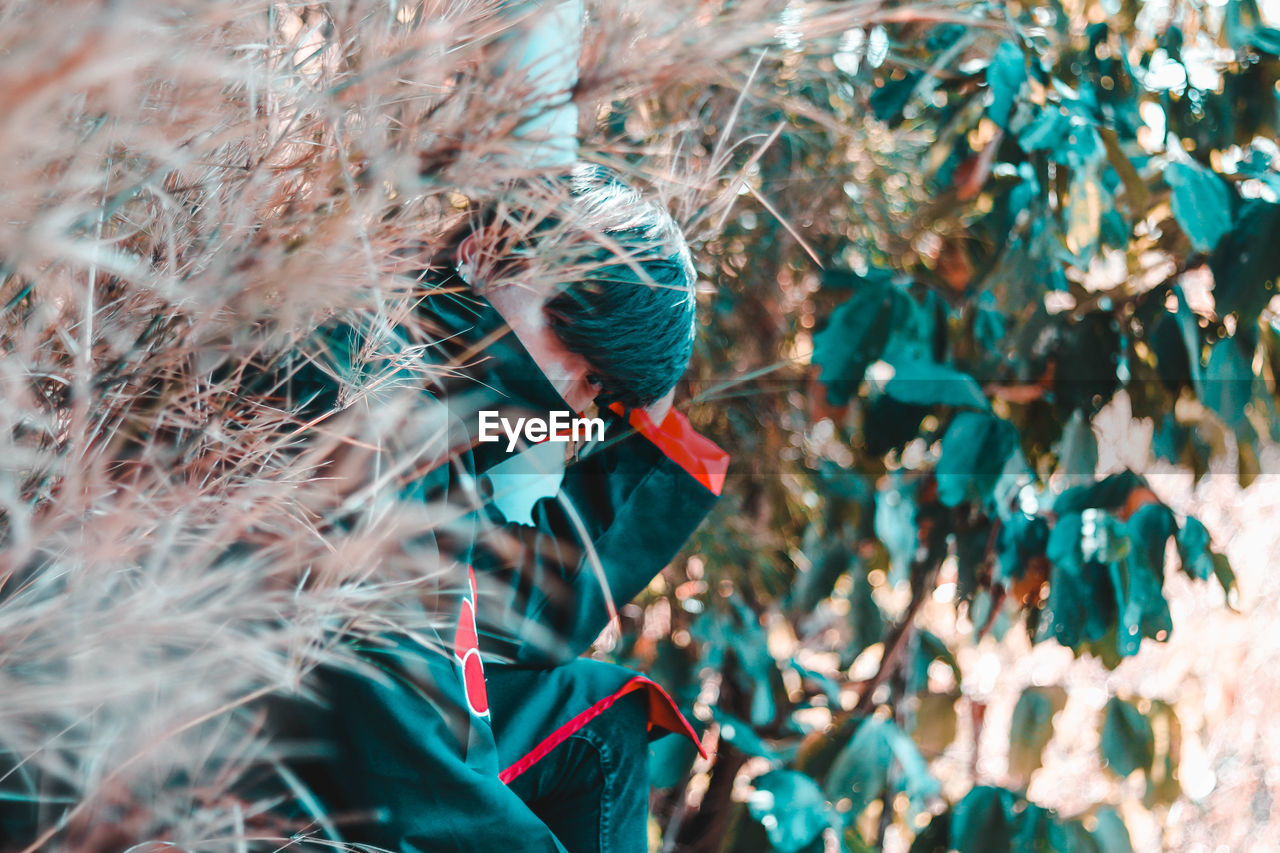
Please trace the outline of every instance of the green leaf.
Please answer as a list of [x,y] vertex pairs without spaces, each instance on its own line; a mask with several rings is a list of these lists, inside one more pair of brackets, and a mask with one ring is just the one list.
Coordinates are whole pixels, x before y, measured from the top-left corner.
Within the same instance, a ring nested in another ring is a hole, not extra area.
[[1016,832],[1012,843],[1015,853],[1063,853],[1053,848],[1050,835],[1054,820],[1054,812],[1032,803],[1028,803],[1016,820]]
[[856,827],[846,826],[841,841],[840,853],[881,853],[880,849],[865,840]]
[[1103,247],[1127,250],[1132,230],[1127,220],[1114,208],[1102,210],[1100,221],[1100,242]]
[[884,393],[872,394],[865,409],[862,434],[863,444],[867,453],[874,456],[881,456],[893,450],[900,450],[907,444],[919,436],[923,418],[931,412],[929,407],[906,404]]
[[1061,513],[1057,522],[1051,529],[1046,547],[1046,552],[1052,566],[1078,573],[1085,560],[1082,545],[1083,519],[1081,511],[1077,511]]
[[1250,40],[1251,44],[1259,50],[1280,57],[1280,30],[1270,27],[1258,27],[1252,32]]
[[[776,664],[768,648],[767,638],[755,612],[738,596],[732,596],[728,599],[733,611],[727,613],[711,612],[696,621],[693,627],[695,635],[703,645],[703,663],[716,669],[724,666],[726,658],[731,655],[739,664],[734,671],[737,683],[746,695],[751,696],[751,722],[755,725],[766,725],[774,720],[777,711],[773,688],[782,686]],[[751,752],[751,748],[743,746],[743,750]]]
[[977,589],[979,572],[985,568],[991,535],[991,523],[987,522],[975,526],[967,530],[955,531],[955,539],[957,570],[957,584],[956,595],[959,600],[967,602],[972,599]]
[[939,789],[937,781],[929,774],[926,762],[913,741],[892,721],[871,717],[861,723],[853,736],[837,755],[826,778],[825,793],[833,802],[848,797],[852,804],[848,815],[854,820],[873,801],[884,793],[889,784],[891,765],[896,764],[903,789],[908,793],[914,809],[921,811],[927,799],[936,795]]
[[1056,218],[1040,198],[1042,191],[1029,164],[1024,163],[1020,169],[1021,180],[1010,193],[1009,207],[1020,210],[1027,206],[1031,212],[1032,220],[1025,232],[1013,234],[1001,260],[984,280],[984,285],[992,295],[994,303],[1011,316],[1020,316],[1033,305],[1042,305],[1044,293],[1048,290],[1065,289],[1067,285],[1059,255],[1060,235]]
[[1220,240],[1231,228],[1231,204],[1226,186],[1214,172],[1194,162],[1174,162],[1165,169],[1165,177],[1172,189],[1172,208],[1174,217],[1196,251],[1207,253],[1212,251]]
[[944,405],[989,410],[989,402],[972,376],[944,365],[921,360],[895,360],[891,362],[894,374],[885,385],[884,393],[903,403],[922,406]]
[[1222,587],[1229,607],[1233,607],[1233,593],[1236,589],[1236,576],[1230,564],[1229,560],[1225,555],[1214,553],[1213,557],[1214,565],[1214,574]]
[[1221,316],[1235,313],[1238,317],[1237,328],[1251,328],[1262,310],[1276,293],[1276,280],[1280,272],[1280,205],[1257,199],[1249,199],[1242,202],[1237,212],[1230,232],[1220,240],[1209,261],[1214,278],[1215,311]]
[[930,631],[921,629],[916,634],[914,660],[908,674],[908,692],[917,693],[927,688],[929,666],[935,661],[939,661],[948,667],[951,671],[955,684],[962,684],[963,678],[957,660],[944,641]]
[[1080,544],[1080,514],[1061,517],[1048,536],[1047,552],[1050,563],[1050,585],[1041,623],[1043,633],[1069,648],[1075,648],[1083,634],[1088,614],[1089,591],[1083,577],[1084,558]]
[[1123,507],[1134,489],[1145,485],[1145,481],[1138,475],[1130,471],[1123,471],[1095,483],[1066,489],[1053,501],[1053,510],[1060,516],[1080,512],[1089,508],[1113,510]]
[[776,663],[769,651],[767,637],[756,613],[741,598],[734,596],[729,599],[737,619],[726,619],[722,632],[724,651],[731,652],[740,664],[738,672],[740,685],[751,696],[750,723],[756,726],[765,726],[773,721],[777,711],[773,688],[781,682]]
[[1210,550],[1210,535],[1206,527],[1197,519],[1189,515],[1177,535],[1177,544],[1180,557],[1182,571],[1190,577],[1201,580],[1206,580],[1214,574],[1214,564]]
[[713,708],[712,713],[713,717],[720,726],[720,737],[748,755],[763,757],[776,762],[780,760],[776,750],[764,742],[756,733],[750,724],[736,717]]
[[[1092,168],[1074,170],[1071,180],[1066,213],[1066,242],[1068,248],[1085,267],[1096,253],[1100,232],[1104,201],[1102,188],[1098,176]],[[1112,200],[1107,197],[1106,202],[1109,207]]]
[[1098,641],[1082,643],[1078,649],[1094,656],[1107,670],[1114,671],[1124,660],[1117,650],[1117,640],[1118,626],[1113,624],[1103,636]]
[[1124,527],[1131,545],[1125,560],[1112,563],[1111,568],[1120,614],[1117,650],[1123,656],[1135,655],[1143,638],[1166,640],[1173,628],[1168,604],[1162,593],[1165,545],[1176,530],[1176,523],[1171,512],[1163,504],[1151,503],[1138,508]]
[[1150,723],[1134,705],[1112,696],[1105,708],[1101,736],[1101,754],[1108,767],[1120,777],[1125,778],[1138,770],[1149,773],[1154,759],[1154,736]]
[[847,301],[834,310],[826,327],[815,335],[812,362],[820,368],[819,378],[826,388],[829,399],[838,406],[846,403],[858,390],[868,365],[879,358],[887,344],[892,326],[889,321],[897,295],[893,286],[883,281],[862,287]]
[[929,824],[917,834],[910,848],[908,853],[947,853],[950,847],[949,839],[950,835],[951,812],[947,811],[933,817]]
[[852,661],[868,647],[882,640],[885,628],[883,616],[872,594],[872,587],[865,573],[855,571],[849,597],[850,608],[849,615],[851,631],[850,644],[845,653]]
[[875,267],[870,267],[865,275],[846,268],[833,267],[823,270],[821,276],[822,286],[829,289],[848,290],[858,290],[869,287],[873,288],[889,286],[895,274],[891,271]]
[[1105,146],[1108,162],[1116,172],[1124,187],[1129,211],[1134,215],[1141,215],[1146,213],[1149,195],[1148,189],[1131,160],[1124,152],[1115,131],[1107,128],[1099,128],[1099,132]]
[[808,568],[799,571],[794,579],[788,598],[788,607],[798,613],[810,613],[822,599],[829,597],[838,578],[856,564],[856,558],[842,537],[820,538],[811,544],[816,553],[806,547],[810,557]]
[[1097,438],[1088,419],[1082,409],[1076,409],[1064,429],[1058,452],[1058,472],[1067,484],[1074,485],[1084,482],[1092,483],[1098,464],[1098,447]]
[[930,759],[940,756],[954,741],[957,733],[958,716],[955,705],[960,695],[959,690],[948,693],[922,693],[917,695],[918,703],[915,708],[914,717],[914,726],[911,731],[911,736],[923,755]]
[[789,666],[804,680],[811,681],[818,685],[827,699],[830,707],[837,707],[840,702],[840,684],[834,679],[823,673],[807,669],[792,658],[789,662]]
[[1051,564],[1050,592],[1043,621],[1044,631],[1066,647],[1076,648],[1083,642],[1096,642],[1102,639],[1114,625],[1117,610],[1116,597],[1108,568],[1095,560],[1086,560],[1083,552],[1084,526],[1082,513],[1074,513],[1060,517],[1050,534],[1046,552]]
[[1025,514],[1015,510],[1004,523],[1000,531],[997,555],[997,579],[1002,583],[1023,578],[1028,564],[1034,557],[1045,554],[1049,533],[1049,525],[1044,518]]
[[1017,446],[1017,433],[1012,424],[992,415],[970,412],[959,412],[952,421],[941,443],[941,456],[935,470],[939,499],[944,505],[954,507],[969,500],[984,503],[992,496],[1006,462]]
[[902,788],[908,795],[913,811],[918,814],[924,810],[927,800],[937,795],[940,790],[940,785],[929,772],[927,763],[913,740],[896,725],[890,722],[883,732],[901,772]]
[[945,308],[939,297],[931,290],[913,292],[899,288],[891,320],[892,330],[889,341],[881,357],[893,366],[902,365],[910,372],[910,362],[923,362],[927,364],[936,362],[937,338],[946,331],[939,324],[945,324]]
[[1173,289],[1178,305],[1175,316],[1178,330],[1185,348],[1193,387],[1198,396],[1204,397],[1204,371],[1200,329],[1196,316],[1190,307],[1185,294],[1180,284],[1175,284]]
[[1054,853],[1105,853],[1096,838],[1086,829],[1080,820],[1058,821],[1049,827],[1050,846]]
[[833,802],[848,797],[853,803],[848,813],[854,820],[873,801],[882,795],[887,785],[889,768],[894,756],[886,732],[892,723],[872,717],[864,720],[848,743],[839,752],[826,778],[825,793]]
[[1089,417],[1105,406],[1119,388],[1118,366],[1124,348],[1117,319],[1108,312],[1091,311],[1074,322],[1059,314],[1054,324],[1061,330],[1060,341],[1054,352],[1056,368],[1053,380],[1054,400],[1064,413],[1080,409]]
[[1229,45],[1232,49],[1237,50],[1253,45],[1265,50],[1273,37],[1267,31],[1271,29],[1263,25],[1260,8],[1256,0],[1234,0],[1226,5],[1223,27]]
[[892,568],[890,580],[894,582],[906,576],[917,546],[916,512],[916,483],[905,481],[900,472],[895,472],[890,478],[890,484],[876,494],[875,503],[874,531],[876,536],[889,552]]
[[1032,687],[1024,690],[1015,706],[1010,728],[1009,768],[1011,773],[1027,781],[1033,772],[1041,766],[1043,750],[1053,736],[1053,716],[1065,706],[1066,692],[1062,687]]
[[648,761],[650,784],[654,787],[662,789],[670,788],[679,783],[690,769],[698,756],[697,747],[686,737],[667,737],[652,741],[649,745]]
[[1174,414],[1170,413],[1157,424],[1153,438],[1152,449],[1155,457],[1176,464],[1181,464],[1191,470],[1197,482],[1207,472],[1208,460],[1212,454],[1212,447],[1205,439],[1200,429],[1194,426],[1179,423]]
[[1066,109],[1051,103],[1043,106],[1031,121],[1018,130],[1019,144],[1028,152],[1052,149],[1061,138],[1069,124],[1069,116]]
[[1005,40],[995,51],[986,73],[986,80],[991,92],[991,101],[987,108],[989,117],[1000,127],[1007,130],[1014,105],[1027,78],[1026,63],[1023,53],[1016,43]]
[[1163,577],[1165,547],[1168,540],[1177,530],[1176,520],[1169,508],[1155,501],[1143,505],[1134,511],[1125,526],[1125,530],[1134,548],[1129,552],[1141,566],[1157,577]]
[[1010,853],[1014,826],[1012,818],[1013,808],[1013,795],[1005,789],[988,786],[976,786],[954,807],[951,825],[951,847],[962,853]]
[[1112,807],[1104,807],[1099,809],[1095,816],[1097,824],[1092,834],[1098,842],[1101,853],[1133,853],[1133,848],[1128,831],[1118,813]]
[[1257,434],[1249,418],[1247,408],[1252,401],[1254,380],[1251,358],[1241,349],[1239,336],[1220,340],[1211,346],[1201,394],[1202,402],[1218,416],[1236,435],[1240,441],[1252,445],[1257,439]]
[[882,85],[872,91],[869,100],[875,118],[886,123],[892,128],[901,123],[906,105],[910,102],[911,98],[924,75],[920,70],[907,73],[902,79],[885,79]]
[[976,626],[985,626],[991,621],[994,602],[993,596],[990,590],[986,588],[980,588],[975,593],[969,605],[968,614],[970,622]]
[[[1271,377],[1280,379],[1280,318],[1274,318],[1260,325],[1260,342],[1265,361],[1265,366]],[[1280,403],[1280,383],[1274,383],[1272,387],[1273,402]],[[1280,441],[1280,437],[1273,436],[1273,441]]]
[[1077,100],[1067,97],[1058,103],[1050,102],[1041,107],[1032,119],[1016,129],[1019,143],[1026,152],[1045,151],[1054,162],[1074,168],[1079,168],[1102,161],[1106,155],[1106,149],[1088,107]]
[[1182,792],[1178,778],[1181,744],[1181,727],[1175,709],[1167,703],[1157,700],[1152,702],[1152,708],[1147,717],[1153,728],[1154,758],[1144,802],[1149,809],[1156,804],[1171,805],[1181,796]]
[[774,848],[783,853],[796,853],[812,843],[827,828],[832,825],[832,812],[816,782],[805,774],[790,770],[775,770],[764,774],[753,781],[754,792],[748,801],[750,815],[763,825]]

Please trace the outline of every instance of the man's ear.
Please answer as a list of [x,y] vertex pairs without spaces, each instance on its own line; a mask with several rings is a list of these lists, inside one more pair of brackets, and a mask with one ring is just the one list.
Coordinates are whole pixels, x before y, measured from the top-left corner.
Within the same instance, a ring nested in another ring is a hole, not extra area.
[[479,276],[479,242],[477,234],[473,231],[464,238],[459,244],[456,252],[455,263],[459,277],[466,283],[473,287],[477,287]]
[[505,284],[502,279],[510,273],[509,265],[502,259],[502,246],[495,243],[496,232],[492,225],[472,231],[459,242],[455,256],[455,264],[458,275],[477,293]]

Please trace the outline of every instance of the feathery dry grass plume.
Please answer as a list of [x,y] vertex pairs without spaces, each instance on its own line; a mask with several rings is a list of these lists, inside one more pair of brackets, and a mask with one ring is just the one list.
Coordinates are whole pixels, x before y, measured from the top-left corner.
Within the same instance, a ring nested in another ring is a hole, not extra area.
[[[545,204],[510,159],[524,81],[492,78],[488,49],[512,19],[495,0],[268,2],[264,0],[136,0],[29,3],[7,0],[0,7],[0,389],[0,792],[40,833],[28,849],[113,850],[156,839],[190,851],[270,848],[320,825],[285,825],[234,782],[248,768],[273,762],[255,700],[272,691],[301,689],[310,667],[340,660],[339,636],[431,626],[421,589],[448,570],[403,544],[450,521],[448,508],[397,502],[387,484],[448,457],[439,413],[363,387],[339,418],[310,423],[266,393],[243,392],[299,360],[318,324],[342,316],[378,327],[413,326],[414,277],[475,202],[503,194],[515,207]],[[774,39],[781,3],[602,3],[591,11],[579,96],[589,136],[593,104],[717,78],[744,80],[755,48]],[[676,126],[666,146],[630,166],[704,231],[732,194],[723,150],[690,155]],[[874,16],[876,5],[791,6],[791,25],[829,33]],[[365,352],[361,357],[402,385],[432,382],[431,370],[400,352]]]

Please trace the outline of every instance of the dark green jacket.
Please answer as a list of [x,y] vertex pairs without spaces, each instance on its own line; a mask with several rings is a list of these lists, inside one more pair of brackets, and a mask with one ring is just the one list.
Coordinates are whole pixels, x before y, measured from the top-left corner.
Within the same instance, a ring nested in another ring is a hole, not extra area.
[[[602,569],[616,609],[640,592],[676,553],[717,499],[728,458],[676,412],[655,426],[641,413],[606,412],[607,438],[565,466],[557,489],[532,505],[525,523],[504,517],[501,500],[476,501],[470,542],[451,544],[459,560],[455,631],[436,639],[453,654],[442,654],[402,636],[361,652],[377,669],[376,676],[323,672],[324,712],[306,712],[285,727],[335,747],[329,757],[304,774],[330,809],[377,816],[345,832],[345,839],[409,851],[561,850],[558,841],[504,785],[623,695],[642,690],[648,697],[651,733],[694,733],[659,686],[623,667],[579,658],[609,621],[609,603],[592,562]],[[443,288],[426,299],[423,310],[448,333],[427,356],[443,367],[464,362],[467,368],[430,394],[447,405],[455,431],[474,434],[476,408],[499,408],[511,416],[568,408],[487,302]],[[502,488],[504,466],[516,461],[501,445],[463,442],[452,463],[431,471],[405,490],[406,499],[438,499],[441,494],[478,496],[487,488]],[[522,667],[520,706],[489,709],[485,679],[501,679],[509,667]],[[343,329],[331,336],[339,363],[353,351],[359,337]]]

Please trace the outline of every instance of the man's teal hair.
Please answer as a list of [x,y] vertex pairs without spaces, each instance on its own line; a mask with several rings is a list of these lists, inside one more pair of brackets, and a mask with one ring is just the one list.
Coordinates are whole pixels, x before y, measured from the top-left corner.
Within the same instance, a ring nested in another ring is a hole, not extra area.
[[587,359],[603,391],[597,401],[643,408],[667,394],[684,373],[692,353],[696,320],[695,286],[696,276],[685,238],[669,212],[659,204],[648,200],[607,168],[583,164],[571,174],[567,231],[584,237],[590,248],[572,254],[581,271],[557,287],[544,306],[553,329],[569,350]]

